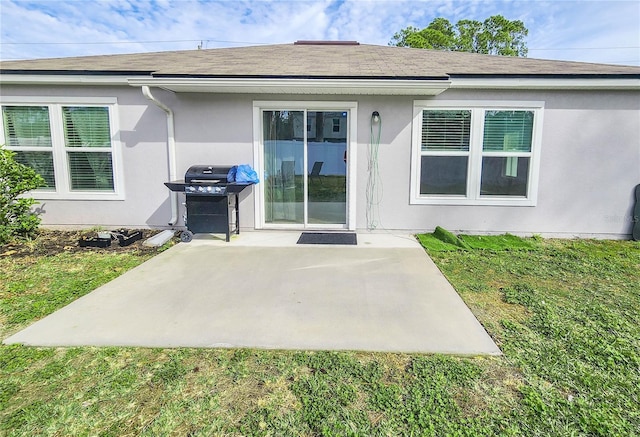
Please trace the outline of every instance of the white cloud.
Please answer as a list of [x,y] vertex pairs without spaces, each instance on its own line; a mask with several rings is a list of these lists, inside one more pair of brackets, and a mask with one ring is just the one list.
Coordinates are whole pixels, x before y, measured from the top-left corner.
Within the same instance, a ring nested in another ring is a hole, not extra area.
[[[454,23],[461,19],[481,20],[499,13],[509,19],[521,19],[530,30],[528,41],[531,57],[640,64],[640,4],[637,0],[625,1],[555,1],[519,0],[479,1],[449,0],[334,0],[308,1],[302,0],[236,1],[188,0],[30,1],[2,0],[0,59],[14,59],[170,50],[195,49],[201,39],[207,48],[266,43],[289,43],[299,39],[357,40],[363,43],[386,45],[395,32],[408,26],[425,27],[436,17],[442,16]],[[533,50],[573,47],[630,47],[636,49],[598,50]]]
[[[534,15],[528,42],[530,49],[529,57],[573,60],[588,62],[640,64],[640,2],[634,1],[564,1],[539,4],[549,13]],[[631,47],[624,49],[618,49],[614,47]]]

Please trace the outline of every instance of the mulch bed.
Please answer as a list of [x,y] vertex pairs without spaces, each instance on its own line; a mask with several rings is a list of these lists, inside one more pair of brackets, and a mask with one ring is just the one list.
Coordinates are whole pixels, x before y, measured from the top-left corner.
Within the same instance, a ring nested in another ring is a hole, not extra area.
[[4,245],[0,246],[0,258],[11,257],[21,257],[38,255],[43,256],[50,256],[65,252],[69,253],[93,251],[98,252],[155,252],[158,248],[143,246],[145,240],[162,231],[147,229],[126,229],[130,236],[134,231],[140,231],[143,237],[127,246],[120,246],[118,239],[112,239],[110,246],[105,248],[87,247],[81,247],[78,241],[82,238],[96,238],[98,233],[94,230],[83,230],[69,231],[49,230],[41,229],[34,238],[27,240],[17,240]]

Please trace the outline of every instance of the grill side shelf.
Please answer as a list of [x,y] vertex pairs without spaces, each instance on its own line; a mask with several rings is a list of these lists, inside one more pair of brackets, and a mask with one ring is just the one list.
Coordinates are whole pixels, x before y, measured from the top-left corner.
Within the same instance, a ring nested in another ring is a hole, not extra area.
[[184,181],[173,181],[169,182],[165,182],[164,185],[168,187],[171,191],[178,192],[187,192],[190,194],[200,194],[186,189],[186,187],[199,187],[197,186],[207,187],[211,186],[226,187],[226,193],[239,193],[249,186],[254,185],[251,183],[217,183],[213,181],[209,183],[205,182],[190,182],[188,183]]
[[170,182],[165,182],[164,185],[168,187],[171,191],[178,192],[184,192],[185,190],[185,186],[188,185],[183,182],[185,181],[174,181]]

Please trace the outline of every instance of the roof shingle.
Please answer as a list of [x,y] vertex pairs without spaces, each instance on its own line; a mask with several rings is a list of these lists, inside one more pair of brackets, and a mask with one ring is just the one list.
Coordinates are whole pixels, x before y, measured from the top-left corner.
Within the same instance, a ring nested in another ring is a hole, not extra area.
[[233,77],[342,78],[431,79],[461,76],[626,76],[640,77],[640,67],[585,63],[499,56],[359,44],[286,44],[214,49],[62,58],[0,62],[0,72],[5,73],[56,73],[115,74],[151,74],[156,77],[188,76],[201,77]]

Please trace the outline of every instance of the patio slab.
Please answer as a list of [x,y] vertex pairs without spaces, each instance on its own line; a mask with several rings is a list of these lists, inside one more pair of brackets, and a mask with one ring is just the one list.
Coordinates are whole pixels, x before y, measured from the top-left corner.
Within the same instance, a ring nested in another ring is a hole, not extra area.
[[226,243],[215,237],[201,236],[188,244],[181,243],[5,340],[5,345],[18,343],[36,346],[228,347],[316,350],[351,350],[466,354],[501,354],[499,349],[421,247],[411,236],[358,234],[358,246],[323,246],[295,245],[299,232],[247,232]]

